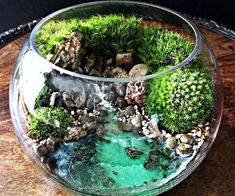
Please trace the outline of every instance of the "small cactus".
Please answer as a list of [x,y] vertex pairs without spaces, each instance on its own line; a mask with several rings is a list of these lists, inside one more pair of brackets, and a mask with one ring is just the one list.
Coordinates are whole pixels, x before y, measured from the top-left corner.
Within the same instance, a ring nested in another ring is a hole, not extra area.
[[188,65],[184,68],[177,70],[172,73],[163,75],[162,77],[153,79],[152,84],[150,88],[150,93],[147,99],[147,103],[149,111],[154,114],[157,113],[160,117],[160,123],[169,130],[173,132],[184,132],[191,128],[195,125],[204,121],[210,114],[213,102],[213,83],[207,69],[199,62],[195,64]]

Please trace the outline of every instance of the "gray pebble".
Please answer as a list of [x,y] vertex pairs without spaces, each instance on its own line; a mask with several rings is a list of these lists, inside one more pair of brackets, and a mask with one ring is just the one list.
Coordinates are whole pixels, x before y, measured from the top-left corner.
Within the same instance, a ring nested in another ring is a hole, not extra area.
[[195,142],[195,140],[193,136],[191,135],[186,134],[182,134],[180,138],[180,142],[182,143],[189,144],[193,145]]
[[46,146],[44,144],[40,144],[36,146],[35,151],[39,156],[46,156],[44,155],[48,154],[48,150]]
[[49,152],[53,152],[55,149],[55,144],[56,146],[55,142],[56,141],[54,141],[50,138],[47,139],[46,148],[47,148]]
[[174,137],[170,137],[166,139],[165,143],[167,148],[172,149],[170,150],[174,149],[177,142],[176,138]]
[[130,121],[122,122],[124,121],[118,121],[118,126],[121,131],[128,132],[132,130],[132,125]]
[[134,63],[132,53],[120,53],[116,55],[116,66],[121,66],[119,65],[130,67],[134,65]]
[[187,144],[182,143],[178,145],[177,148],[177,153],[183,157],[185,157],[189,156],[192,152],[193,150],[192,145],[188,144]]
[[138,77],[147,75],[148,72],[148,68],[146,64],[138,64],[134,66],[133,66],[129,73],[129,76],[132,77]]
[[81,108],[83,105],[84,107],[84,105],[86,101],[86,95],[85,91],[81,91],[77,97],[76,96],[75,103],[77,108]]
[[142,126],[141,115],[135,115],[131,120],[131,122],[133,126],[138,128]]
[[133,116],[135,114],[135,110],[133,106],[128,106],[124,111],[124,115],[127,116]]

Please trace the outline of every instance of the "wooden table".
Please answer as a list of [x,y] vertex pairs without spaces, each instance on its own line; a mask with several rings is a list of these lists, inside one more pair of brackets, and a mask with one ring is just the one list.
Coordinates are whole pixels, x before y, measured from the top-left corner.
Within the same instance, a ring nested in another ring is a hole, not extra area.
[[[180,195],[181,196],[209,196],[235,196],[235,41],[225,37],[217,33],[201,28],[202,32],[207,38],[215,52],[220,67],[224,89],[224,109],[222,121],[218,135],[208,155],[202,163],[187,179],[171,190],[164,194],[170,196]],[[71,194],[59,187],[57,187],[51,182],[47,180],[25,155],[18,142],[14,133],[9,113],[9,107],[8,92],[10,75],[18,52],[26,36],[22,36],[11,42],[0,49],[0,173],[0,195],[5,196],[26,195],[43,196],[47,196],[61,195],[66,196]]]

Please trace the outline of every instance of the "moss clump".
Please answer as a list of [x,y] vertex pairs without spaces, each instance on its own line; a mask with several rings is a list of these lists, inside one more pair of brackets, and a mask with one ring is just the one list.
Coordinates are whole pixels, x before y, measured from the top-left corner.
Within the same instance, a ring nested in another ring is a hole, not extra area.
[[149,26],[145,26],[142,31],[141,40],[142,38],[142,43],[138,50],[141,60],[148,65],[150,74],[151,73],[153,73],[157,71],[159,67],[165,66],[169,66],[169,65],[173,66],[179,63],[189,56],[189,55],[193,50],[194,46],[192,42],[191,42],[181,35],[177,33],[166,30],[161,28]]
[[38,108],[39,106],[40,101],[43,97],[49,90],[49,87],[45,85],[40,91],[38,95],[35,100],[34,109]]
[[213,83],[207,69],[203,67],[202,61],[197,64],[193,64],[189,65],[185,68],[177,70],[170,74],[166,74],[162,77],[153,79],[152,84],[150,88],[150,93],[147,99],[147,104],[149,111],[153,114],[157,113],[160,117],[160,123],[171,131],[174,132],[183,132],[204,121],[210,114],[213,102]]
[[37,109],[33,114],[28,116],[29,127],[28,132],[29,136],[35,138],[39,140],[42,140],[51,137],[58,137],[64,135],[66,132],[67,126],[69,122],[69,115],[60,109],[58,108],[50,108],[44,107],[46,108]]
[[84,49],[97,51],[103,53],[107,55],[114,55],[115,53],[132,52],[138,46],[139,40],[140,26],[141,20],[133,16],[126,19],[123,15],[111,15],[103,16],[99,15],[97,16],[93,16],[88,19],[74,19],[58,21],[50,21],[41,28],[36,37],[36,43],[42,56],[46,56],[55,46],[59,42],[73,32],[79,32],[83,34],[82,45]]

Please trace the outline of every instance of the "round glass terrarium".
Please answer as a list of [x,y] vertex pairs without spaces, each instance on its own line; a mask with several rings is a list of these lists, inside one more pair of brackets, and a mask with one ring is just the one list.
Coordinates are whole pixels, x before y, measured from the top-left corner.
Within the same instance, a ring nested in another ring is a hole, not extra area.
[[106,195],[154,195],[159,194],[173,187],[187,177],[201,162],[206,155],[216,136],[221,119],[222,109],[222,101],[221,82],[218,67],[213,53],[208,44],[195,25],[183,16],[169,9],[145,3],[118,1],[106,1],[83,4],[67,8],[54,13],[45,18],[35,27],[19,53],[12,75],[10,89],[10,105],[11,115],[16,134],[23,148],[32,161],[50,178],[77,194]]

